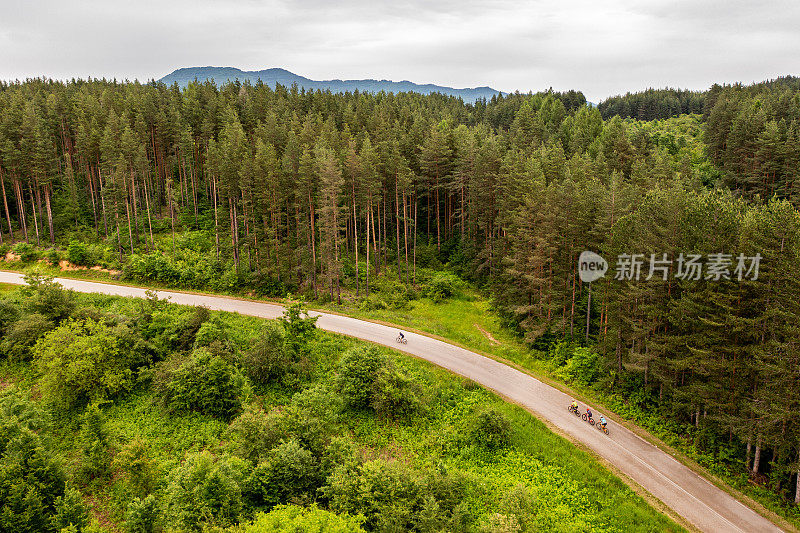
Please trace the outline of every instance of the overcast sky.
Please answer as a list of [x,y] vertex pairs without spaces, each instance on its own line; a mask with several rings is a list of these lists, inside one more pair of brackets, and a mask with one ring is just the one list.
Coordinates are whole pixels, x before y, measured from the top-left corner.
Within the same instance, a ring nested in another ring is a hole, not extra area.
[[704,89],[714,82],[752,82],[787,74],[800,74],[800,1],[689,0],[499,1],[465,0],[326,1],[236,0],[0,0],[0,79],[96,77],[145,80],[162,77],[176,68],[195,66],[234,66],[248,71],[278,66],[315,80],[373,78],[433,83],[461,88],[488,85],[501,91],[579,88],[594,103],[616,93],[666,86]]

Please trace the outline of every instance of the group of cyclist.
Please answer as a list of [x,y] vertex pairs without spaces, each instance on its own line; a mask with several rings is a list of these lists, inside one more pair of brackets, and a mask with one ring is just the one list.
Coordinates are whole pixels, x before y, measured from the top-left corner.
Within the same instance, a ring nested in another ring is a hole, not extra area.
[[[571,405],[570,410],[579,415],[579,406],[577,401],[573,398]],[[600,415],[598,423],[603,430],[607,430],[607,422],[603,415]],[[587,406],[585,414],[585,420],[593,420],[593,413],[589,407]]]

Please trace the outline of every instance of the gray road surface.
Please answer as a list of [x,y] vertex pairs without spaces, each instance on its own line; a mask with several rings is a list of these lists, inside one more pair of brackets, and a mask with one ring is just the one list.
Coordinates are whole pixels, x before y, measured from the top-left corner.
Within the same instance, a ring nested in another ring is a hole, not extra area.
[[[609,421],[609,437],[567,411],[571,398],[562,392],[524,373],[492,359],[429,337],[407,333],[408,344],[396,344],[397,328],[343,316],[315,312],[319,317],[317,325],[322,329],[377,343],[409,353],[474,381],[518,403],[571,438],[583,444],[622,472],[697,528],[707,532],[759,532],[782,531],[777,526],[685,466],[666,453],[625,428]],[[158,290],[158,296],[178,304],[198,306],[266,318],[278,318],[284,309],[279,305],[212,296],[198,295]],[[56,278],[65,287],[77,291],[136,297],[145,297],[145,289],[94,282]],[[21,273],[0,272],[0,282],[24,284]],[[600,411],[593,408],[596,418]]]

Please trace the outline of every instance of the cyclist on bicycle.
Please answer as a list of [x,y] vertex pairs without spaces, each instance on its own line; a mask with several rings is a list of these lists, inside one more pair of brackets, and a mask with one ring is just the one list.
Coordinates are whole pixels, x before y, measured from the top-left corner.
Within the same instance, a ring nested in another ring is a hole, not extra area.
[[405,339],[405,337],[402,331],[400,332],[399,333],[399,338],[401,341]]
[[606,420],[603,415],[601,415],[599,421],[604,430],[605,429],[607,424]]
[[572,409],[576,412],[578,411],[578,404],[576,400],[574,399],[573,398],[571,405]]
[[588,406],[586,410],[586,415],[588,419],[592,419],[593,418],[593,414],[590,408]]

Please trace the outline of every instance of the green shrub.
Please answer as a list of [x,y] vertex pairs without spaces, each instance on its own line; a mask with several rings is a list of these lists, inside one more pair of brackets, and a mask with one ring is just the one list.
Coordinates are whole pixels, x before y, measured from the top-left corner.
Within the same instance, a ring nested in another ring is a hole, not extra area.
[[276,409],[267,413],[261,408],[251,404],[231,423],[228,430],[229,446],[233,453],[246,460],[256,463],[284,437],[288,435],[284,422],[285,416],[283,410]]
[[436,471],[429,475],[424,476],[401,463],[377,460],[358,464],[343,464],[336,468],[319,492],[328,499],[330,509],[336,513],[362,514],[366,517],[365,524],[367,530],[388,531],[464,531],[464,511],[461,505],[464,493],[463,480],[454,478],[443,472]]
[[80,241],[75,240],[71,240],[67,248],[67,257],[69,262],[76,265],[85,266],[93,266],[95,262],[90,253],[86,244]]
[[566,363],[557,373],[566,380],[571,382],[576,381],[585,385],[590,385],[595,381],[600,371],[600,363],[598,354],[589,348],[585,347],[576,347],[573,351],[572,357]]
[[572,343],[565,341],[561,341],[552,349],[550,357],[551,361],[558,367],[563,365],[572,357],[575,347]]
[[137,496],[143,498],[155,490],[158,480],[158,467],[151,458],[149,453],[150,447],[141,440],[135,440],[128,443],[121,448],[114,458],[112,465],[114,469],[122,472],[126,477],[132,493]]
[[361,528],[363,516],[338,515],[326,510],[320,509],[314,505],[308,508],[304,508],[296,505],[283,505],[277,507],[268,513],[258,513],[252,523],[243,526],[243,533],[295,533],[299,532],[316,533],[357,533],[365,531]]
[[57,408],[70,409],[84,406],[93,400],[111,399],[133,386],[133,368],[139,362],[135,354],[128,352],[121,341],[120,331],[91,319],[83,321],[68,321],[47,334],[39,340],[33,350],[36,366],[41,376],[40,386],[45,399]]
[[274,322],[268,322],[257,340],[240,357],[241,366],[254,383],[265,384],[274,381],[280,381],[295,367],[294,362],[285,347],[285,330]]
[[395,419],[407,419],[420,411],[421,405],[418,392],[412,381],[406,376],[395,369],[389,368],[379,373],[377,380],[373,383],[373,391],[371,401],[371,406],[379,416]]
[[197,351],[177,370],[168,386],[168,404],[175,412],[195,411],[226,420],[233,418],[241,411],[243,400],[249,395],[249,387],[244,376],[235,367],[218,356],[213,356],[202,349]]
[[322,455],[320,470],[326,479],[335,469],[341,465],[348,468],[359,466],[363,461],[358,445],[349,437],[345,436],[337,436],[332,438]]
[[23,428],[9,442],[4,453],[0,459],[0,501],[3,505],[0,509],[0,531],[56,531],[66,518],[79,523],[84,523],[85,515],[81,516],[80,507],[75,504],[75,494],[67,489],[65,474],[60,464],[43,446],[40,437],[29,429]]
[[186,316],[174,333],[175,337],[175,348],[179,350],[189,350],[194,346],[199,332],[201,328],[210,318],[210,312],[207,307],[198,306],[193,309],[191,314],[187,317]]
[[286,332],[285,339],[286,346],[292,356],[296,358],[307,353],[309,343],[313,340],[316,335],[316,325],[317,317],[311,317],[305,305],[305,301],[301,300],[293,303],[285,310],[280,320]]
[[454,274],[446,271],[436,271],[423,288],[423,294],[427,297],[437,302],[445,300],[460,293],[464,286],[464,282]]
[[97,404],[92,404],[87,407],[86,411],[82,416],[82,420],[79,438],[81,450],[81,457],[77,475],[79,479],[88,482],[97,477],[104,477],[108,474],[110,465],[109,446],[109,434],[105,426],[105,417]]
[[363,345],[352,348],[345,353],[339,363],[339,368],[337,380],[339,390],[347,406],[354,409],[364,409],[370,407],[373,397],[374,386],[379,376],[380,371],[388,365],[388,360],[376,347]]
[[196,333],[193,349],[208,347],[216,343],[218,343],[223,346],[227,345],[229,341],[228,334],[224,325],[218,318],[211,318],[202,322]]
[[10,327],[20,316],[20,309],[15,303],[4,298],[0,298],[0,336],[5,336],[5,335]]
[[33,347],[39,339],[54,327],[50,319],[42,315],[34,313],[27,315],[13,323],[10,327],[0,343],[0,350],[10,359],[17,361],[27,361],[31,356]]
[[511,434],[511,424],[507,417],[501,412],[493,408],[487,408],[476,413],[472,421],[471,428],[471,434],[472,440],[490,449],[497,449],[506,446],[510,444]]
[[38,403],[31,400],[15,386],[10,386],[0,390],[0,457],[4,453],[10,441],[17,437],[24,430],[39,432],[47,426],[47,422]]
[[29,312],[38,313],[47,317],[57,323],[69,317],[75,308],[74,292],[65,289],[51,277],[35,273],[28,273],[24,279],[27,285],[23,287],[22,292],[25,297],[24,306]]
[[56,511],[50,520],[50,526],[53,531],[61,532],[66,528],[72,527],[77,531],[83,531],[89,523],[89,517],[80,492],[73,488],[69,487],[65,489],[63,495],[56,498],[54,506]]
[[59,252],[54,248],[50,248],[47,252],[45,257],[50,265],[54,266],[58,266],[61,260],[61,256]]
[[36,260],[38,255],[36,249],[31,245],[25,242],[19,242],[13,246],[13,251],[16,255],[20,256],[20,260],[27,263]]
[[295,394],[287,407],[283,410],[284,416],[282,423],[288,433],[298,439],[303,446],[318,454],[327,446],[330,436],[337,431],[343,406],[342,398],[338,393],[323,385],[316,385]]
[[245,485],[247,496],[254,505],[272,507],[280,503],[288,503],[291,499],[295,501],[299,500],[312,501],[316,490],[321,481],[318,464],[311,452],[305,449],[294,439],[282,442],[269,453],[267,460],[262,462],[254,469]]
[[125,515],[125,531],[128,533],[155,533],[159,518],[159,510],[155,496],[151,494],[144,498],[135,498],[128,506]]
[[185,461],[171,472],[165,493],[165,520],[170,526],[179,530],[199,531],[205,528],[227,527],[236,523],[243,508],[241,486],[243,475],[243,466],[225,458],[216,459],[208,452],[188,456]]

